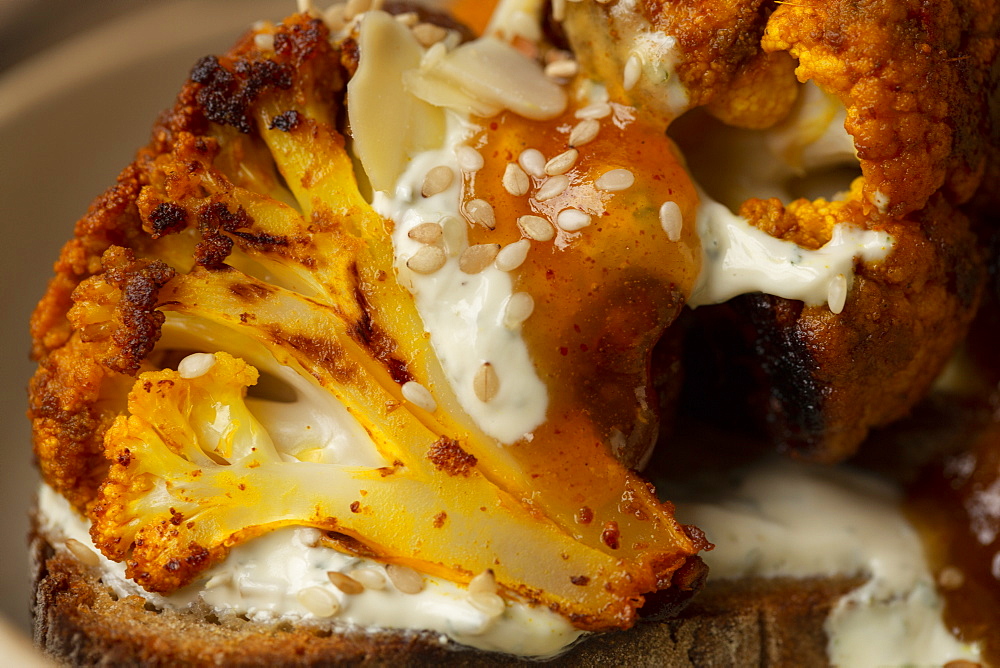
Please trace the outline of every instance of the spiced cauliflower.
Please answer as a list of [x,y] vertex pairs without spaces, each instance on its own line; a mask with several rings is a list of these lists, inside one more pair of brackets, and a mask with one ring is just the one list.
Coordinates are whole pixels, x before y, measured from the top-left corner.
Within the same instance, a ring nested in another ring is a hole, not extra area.
[[[78,227],[33,321],[39,368],[31,389],[36,448],[46,482],[89,515],[95,545],[147,590],[168,593],[195,580],[235,545],[290,523],[323,529],[338,548],[462,583],[491,570],[503,595],[556,609],[583,629],[623,628],[633,624],[645,594],[665,589],[677,603],[698,587],[704,569],[695,553],[708,545],[698,530],[679,525],[648,484],[614,457],[647,448],[656,431],[648,359],[658,335],[676,316],[683,299],[653,300],[692,284],[695,264],[663,257],[691,257],[692,231],[680,220],[668,239],[655,212],[668,194],[682,203],[689,221],[695,200],[693,188],[663,135],[649,130],[651,153],[663,161],[656,179],[620,194],[576,184],[605,215],[606,240],[579,242],[561,232],[558,256],[542,252],[505,270],[535,286],[535,317],[527,310],[501,330],[507,338],[531,315],[542,377],[555,394],[547,419],[531,432],[503,442],[488,433],[459,400],[430,341],[405,276],[428,268],[394,255],[391,224],[364,199],[341,131],[345,82],[357,69],[357,35],[333,41],[324,21],[302,15],[247,35],[228,56],[203,58],[149,145]],[[471,212],[459,240],[415,235],[433,257],[467,249],[542,238],[503,214],[491,226]],[[498,400],[497,377],[487,360],[474,377],[476,406]],[[615,132],[579,152],[583,161],[620,142]],[[542,125],[555,141],[566,142],[559,109]],[[400,23],[376,12],[370,29],[396,30]],[[197,377],[186,370],[201,354],[215,362]],[[601,371],[622,380],[625,390],[592,382]],[[491,47],[513,63],[527,60],[499,41]],[[480,183],[476,201],[499,198]],[[641,228],[647,243],[621,245]],[[264,370],[266,382],[246,395],[258,373]],[[626,295],[633,284],[650,287],[647,294]],[[463,265],[461,277],[486,270]],[[505,111],[511,127],[526,122]],[[572,264],[591,268],[574,276]],[[530,123],[510,136],[533,131]]]
[[[974,0],[933,4],[903,1],[756,3],[752,2],[694,3],[654,2],[568,3],[563,34],[589,71],[619,74],[611,94],[658,117],[681,145],[694,174],[706,191],[756,228],[811,249],[825,245],[835,224],[891,233],[895,250],[883,263],[858,263],[856,279],[842,307],[833,309],[765,294],[740,298],[731,304],[737,329],[746,333],[747,352],[757,350],[750,373],[762,391],[750,399],[778,446],[829,462],[851,455],[870,430],[904,415],[925,392],[965,332],[977,306],[984,273],[983,257],[964,207],[979,189],[979,202],[993,200],[982,177],[996,169],[997,139],[996,101],[1000,14],[996,4]],[[736,375],[720,363],[713,396]],[[728,365],[741,367],[738,355]]]

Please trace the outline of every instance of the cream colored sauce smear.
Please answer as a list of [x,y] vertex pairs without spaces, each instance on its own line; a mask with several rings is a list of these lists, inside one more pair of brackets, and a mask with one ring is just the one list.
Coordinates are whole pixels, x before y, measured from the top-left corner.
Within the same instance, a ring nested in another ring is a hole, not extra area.
[[783,460],[773,460],[732,474],[722,484],[701,486],[697,496],[711,495],[711,501],[676,502],[678,520],[699,526],[717,548],[702,555],[715,578],[767,577],[868,576],[867,583],[842,597],[826,621],[829,660],[834,666],[939,666],[956,659],[979,660],[979,648],[959,643],[941,621],[942,600],[937,592],[918,535],[900,510],[901,493],[891,485],[864,473],[838,468],[805,465]]
[[[443,192],[426,198],[421,195],[421,183],[431,168],[442,165],[459,172],[456,150],[471,132],[471,127],[456,114],[448,113],[448,139],[441,149],[423,152],[413,157],[392,193],[376,192],[373,201],[374,209],[394,222],[393,240],[398,271],[404,284],[413,292],[416,304],[437,356],[462,407],[484,432],[504,443],[511,443],[528,435],[544,421],[548,404],[548,390],[538,376],[519,328],[510,328],[503,323],[507,305],[514,293],[511,275],[492,264],[472,275],[459,269],[459,253],[467,247],[467,224],[460,212],[461,184],[458,178]],[[430,274],[421,274],[407,269],[406,262],[424,246],[407,235],[416,226],[427,222],[444,224],[446,228],[447,259],[442,267]],[[484,363],[491,363],[500,384],[496,396],[486,403],[479,399],[473,389],[475,375]]]
[[[471,604],[466,589],[443,579],[424,576],[424,589],[417,594],[402,593],[387,579],[384,589],[367,588],[360,594],[347,595],[332,584],[327,572],[348,573],[361,567],[385,575],[385,567],[374,561],[351,556],[317,544],[321,532],[310,528],[282,528],[233,548],[226,559],[208,570],[202,579],[166,597],[147,592],[125,577],[125,565],[99,557],[102,581],[121,597],[138,594],[160,608],[181,610],[202,604],[219,614],[244,615],[250,620],[262,623],[284,621],[324,624],[337,628],[359,627],[371,630],[426,630],[442,634],[442,644],[449,639],[474,648],[541,658],[556,655],[584,634],[564,618],[544,608],[509,602],[500,616],[485,613]],[[38,501],[41,530],[55,546],[72,538],[97,553],[89,535],[89,520],[78,515],[61,496],[45,485],[40,488]],[[315,595],[317,590],[338,609],[332,617],[319,616],[301,601],[303,590]]]
[[692,307],[720,303],[742,294],[757,292],[803,301],[808,305],[828,305],[835,314],[841,312],[854,279],[854,263],[858,258],[868,263],[886,258],[893,247],[892,237],[885,232],[868,230],[842,223],[834,227],[831,240],[821,248],[814,250],[806,249],[791,242],[775,238],[756,228],[721,204],[701,193],[702,200],[698,212],[697,227],[702,246],[703,260],[702,269],[688,305]]

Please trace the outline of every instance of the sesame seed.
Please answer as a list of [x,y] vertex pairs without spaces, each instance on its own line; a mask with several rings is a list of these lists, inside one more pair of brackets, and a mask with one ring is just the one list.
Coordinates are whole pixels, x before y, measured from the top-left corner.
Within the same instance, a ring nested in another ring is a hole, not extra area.
[[624,67],[623,76],[623,88],[627,91],[631,90],[639,81],[642,71],[642,60],[638,54],[632,52],[629,56]]
[[544,171],[545,159],[543,155],[539,150],[532,148],[528,148],[521,152],[518,158],[518,162],[526,173],[537,178],[545,177]]
[[534,196],[539,203],[560,195],[566,190],[569,185],[569,178],[564,175],[557,175],[549,178],[539,187]]
[[552,18],[556,21],[563,21],[565,18],[566,0],[551,0],[551,6]]
[[495,266],[502,271],[512,271],[518,268],[525,260],[530,247],[530,242],[525,239],[521,239],[502,248],[498,253],[495,260]]
[[452,184],[454,177],[454,173],[450,167],[444,165],[440,165],[429,170],[424,179],[421,190],[422,197],[429,197],[440,193],[448,189]]
[[434,44],[441,42],[447,35],[447,30],[440,26],[430,23],[423,22],[416,25],[410,30],[419,43],[426,48]]
[[490,401],[497,396],[499,388],[499,380],[495,370],[490,362],[486,362],[480,366],[473,379],[473,389],[478,399],[485,403]]
[[480,199],[473,199],[465,203],[464,207],[464,214],[469,221],[475,224],[481,225],[489,229],[495,229],[496,225],[496,220],[493,208],[487,201]]
[[440,240],[443,234],[443,229],[440,224],[432,222],[426,222],[418,225],[411,229],[408,233],[408,237],[423,244],[435,244]]
[[550,159],[545,165],[544,170],[546,174],[551,176],[563,174],[573,167],[578,158],[579,154],[576,149],[571,148]]
[[667,236],[668,240],[675,242],[679,240],[683,222],[683,218],[679,207],[674,201],[667,201],[662,204],[659,210],[659,218],[661,226]]
[[612,169],[600,176],[594,184],[598,189],[613,192],[625,190],[633,185],[635,180],[634,175],[630,170],[624,169]]
[[325,618],[334,616],[340,609],[340,605],[334,593],[318,586],[311,586],[298,591],[296,595],[298,602],[312,614],[317,617]]
[[398,564],[388,564],[386,567],[386,572],[389,579],[396,588],[401,592],[407,594],[416,594],[424,589],[424,584],[423,577],[415,570],[406,566]]
[[454,216],[446,216],[440,222],[443,232],[442,236],[447,253],[451,257],[457,257],[468,245],[466,228],[468,224]]
[[405,12],[394,16],[395,20],[408,27],[412,27],[419,23],[419,15],[415,12]]
[[508,163],[503,174],[502,183],[503,187],[511,194],[517,196],[521,196],[526,194],[530,185],[529,177],[517,163]]
[[436,402],[428,389],[421,384],[415,381],[408,381],[401,386],[401,392],[405,400],[418,407],[430,412],[434,412],[437,409]]
[[466,145],[460,145],[455,150],[459,166],[463,172],[475,172],[481,169],[484,165],[484,157],[475,149]]
[[193,353],[182,359],[178,365],[177,371],[179,376],[184,379],[191,379],[198,378],[206,374],[216,364],[216,358],[214,354],[208,353]]
[[847,287],[847,281],[845,275],[841,273],[833,277],[828,284],[828,290],[827,299],[830,311],[835,314],[839,314],[843,311],[846,301],[848,288]]
[[65,546],[70,553],[83,565],[89,567],[97,567],[100,563],[100,559],[97,553],[89,547],[80,541],[75,539],[70,538],[65,540]]
[[938,583],[942,589],[949,590],[959,589],[965,582],[965,577],[962,570],[954,566],[949,565],[942,569],[938,576]]
[[375,590],[384,590],[387,584],[387,579],[385,574],[378,570],[373,568],[362,567],[354,569],[349,572],[350,577],[363,585],[365,588]]
[[344,593],[350,595],[355,595],[360,594],[366,589],[362,583],[346,574],[335,571],[328,571],[327,575],[331,583]]
[[492,263],[497,256],[500,249],[500,244],[478,244],[467,247],[462,253],[459,258],[459,267],[462,272],[469,274],[475,274],[481,272]]
[[569,208],[560,212],[557,217],[557,225],[565,231],[570,232],[577,231],[591,225],[591,216],[584,212],[573,208]]
[[420,274],[429,274],[437,271],[445,264],[447,257],[443,249],[435,246],[425,246],[421,248],[406,261],[406,266],[413,271]]
[[580,119],[600,119],[609,116],[612,112],[611,106],[606,102],[597,102],[591,104],[576,111],[574,115]]
[[578,63],[572,59],[566,58],[553,61],[546,66],[544,72],[547,77],[554,78],[570,78],[574,76],[578,73],[579,69]]
[[511,295],[507,300],[504,313],[503,324],[507,329],[514,330],[520,327],[530,316],[533,312],[534,308],[534,301],[530,294],[523,292],[518,292]]
[[363,13],[371,9],[371,0],[347,0],[345,8],[345,16],[348,20],[352,19],[359,14]]
[[481,593],[496,593],[497,589],[495,577],[492,569],[487,569],[471,579],[468,586],[468,591],[470,594]]
[[570,146],[575,147],[586,144],[595,139],[600,129],[600,125],[598,121],[591,118],[581,120],[571,131],[568,142]]
[[482,592],[471,594],[467,597],[469,602],[476,609],[490,617],[498,617],[503,614],[505,607],[505,602],[500,596],[494,593]]
[[529,238],[538,241],[547,241],[552,239],[556,232],[548,220],[536,215],[525,215],[518,218],[517,223],[523,234]]
[[270,33],[257,33],[254,37],[255,46],[262,51],[274,51],[274,35]]

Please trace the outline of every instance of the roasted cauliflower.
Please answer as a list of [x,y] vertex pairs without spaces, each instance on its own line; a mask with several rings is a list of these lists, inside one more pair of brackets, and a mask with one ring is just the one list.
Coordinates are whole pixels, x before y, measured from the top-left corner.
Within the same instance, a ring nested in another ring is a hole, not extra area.
[[[555,392],[549,406],[527,407],[545,417],[533,432],[500,441],[471,419],[446,377],[406,285],[407,272],[427,272],[414,260],[396,263],[388,223],[363,197],[338,123],[346,78],[366,76],[350,58],[357,35],[337,44],[322,21],[303,15],[246,37],[230,55],[200,60],[173,111],[157,126],[152,143],[81,223],[33,320],[40,368],[32,387],[37,452],[47,482],[91,516],[94,543],[148,591],[169,592],[193,581],[237,543],[287,524],[314,526],[340,538],[342,548],[463,583],[490,569],[503,593],[560,611],[583,629],[605,629],[631,626],[645,594],[667,588],[678,602],[698,586],[703,569],[695,553],[708,545],[699,531],[679,525],[648,484],[614,458],[646,450],[656,430],[648,358],[659,333],[675,318],[694,279],[693,187],[663,134],[629,121],[630,132],[646,133],[655,175],[623,193],[593,187],[601,171],[629,164],[618,127],[578,151],[580,163],[590,164],[562,198],[578,198],[579,216],[604,216],[605,237],[582,239],[561,231],[549,254],[541,246],[513,273],[535,305],[504,331],[517,331],[529,315],[542,381]],[[487,225],[472,212],[458,249],[512,245],[526,234],[507,192],[486,187],[504,180],[493,160],[465,188],[466,201],[492,201],[497,221]],[[539,130],[566,142],[562,109],[533,124],[505,111],[506,133],[480,141],[521,144]],[[484,362],[473,379],[477,405],[522,399],[504,393],[503,358]],[[315,407],[308,421],[282,419],[282,394]],[[656,210],[668,198],[685,207],[669,236],[663,231]],[[367,36],[397,30],[398,21],[374,17]],[[364,146],[357,147],[373,184],[382,173]],[[516,63],[526,58],[498,41],[488,47]],[[244,396],[258,375],[264,369],[271,388]],[[201,376],[185,370],[198,359],[215,361]],[[434,256],[448,252],[436,237],[423,242]],[[594,383],[600,373],[616,379],[616,384]],[[362,141],[361,119],[354,119],[355,140]],[[325,431],[321,424],[333,414],[339,423]]]
[[[46,483],[89,518],[94,545],[147,591],[168,594],[196,582],[235,546],[284,526],[312,526],[336,549],[466,585],[487,573],[507,600],[548,607],[584,630],[628,629],[651,594],[673,612],[701,586],[706,570],[697,553],[712,546],[698,528],[682,525],[639,473],[655,443],[672,446],[659,421],[680,392],[680,339],[713,362],[688,354],[689,387],[711,388],[695,400],[712,411],[720,405],[712,376],[732,373],[736,349],[708,347],[720,322],[749,348],[755,387],[741,393],[782,449],[829,463],[851,456],[869,431],[904,415],[925,392],[964,334],[980,300],[985,269],[968,207],[994,166],[999,8],[981,0],[931,8],[915,2],[620,2],[518,3],[530,22],[498,22],[481,38],[401,3],[346,23],[306,10],[279,24],[260,23],[226,55],[202,58],[145,148],[77,225],[31,323],[38,370],[30,387],[35,452]],[[753,262],[798,270],[794,278],[744,284],[732,278]],[[807,189],[805,183],[837,169],[836,188]],[[753,242],[740,248],[725,225]]]
[[[831,463],[851,455],[871,429],[904,415],[924,393],[966,331],[977,306],[984,273],[983,257],[964,207],[996,167],[998,69],[1000,10],[995,3],[973,1],[927,5],[917,2],[672,2],[568,3],[563,33],[587,69],[615,79],[613,95],[659,118],[678,141],[700,185],[746,221],[773,236],[813,249],[825,245],[835,224],[889,232],[895,248],[885,262],[858,264],[858,279],[839,310],[772,295],[742,297],[733,304],[735,329],[745,332],[748,350],[760,351],[751,364],[763,392],[752,404],[779,447]],[[724,379],[740,362],[736,357],[716,366],[717,351],[703,356],[721,377],[703,400],[710,403],[739,383]],[[748,401],[745,392],[737,389],[739,406]],[[695,315],[718,324],[714,314]],[[737,411],[735,403],[716,410]]]

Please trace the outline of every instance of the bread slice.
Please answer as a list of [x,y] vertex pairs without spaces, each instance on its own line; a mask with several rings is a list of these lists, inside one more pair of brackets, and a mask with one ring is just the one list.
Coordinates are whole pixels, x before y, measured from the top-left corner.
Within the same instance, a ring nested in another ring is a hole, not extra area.
[[[60,546],[51,544],[35,527],[30,536],[34,593],[32,605],[35,643],[52,658],[70,665],[231,666],[411,665],[488,666],[539,665],[534,661],[467,649],[429,631],[382,631],[292,623],[263,624],[232,617],[222,619],[208,610],[183,611],[157,610],[137,596],[120,599],[101,581],[97,570],[89,568]],[[687,667],[732,666],[827,666],[825,619],[838,598],[863,581],[840,577],[825,579],[754,579],[712,582],[678,618],[642,622],[629,631],[591,636],[547,665],[603,667],[609,665]]]

